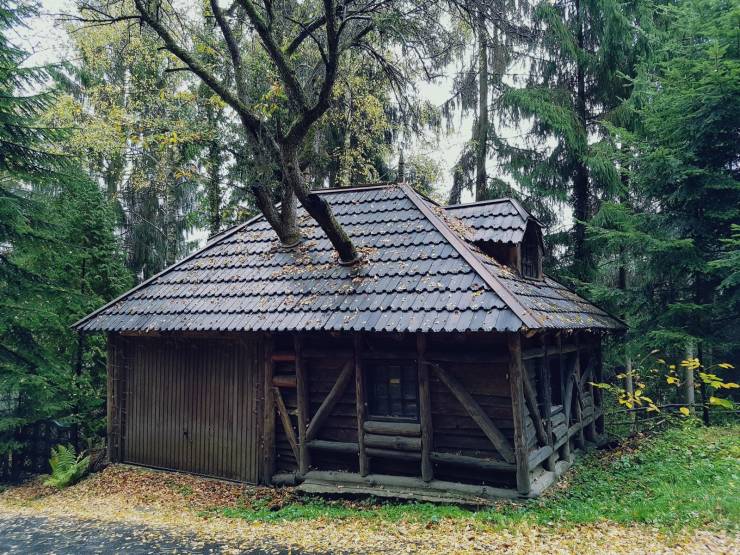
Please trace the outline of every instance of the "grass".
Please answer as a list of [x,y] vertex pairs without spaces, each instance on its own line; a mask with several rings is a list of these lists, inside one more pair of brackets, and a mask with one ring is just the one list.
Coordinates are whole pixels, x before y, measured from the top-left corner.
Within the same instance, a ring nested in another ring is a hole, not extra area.
[[593,523],[606,520],[624,524],[650,524],[666,531],[704,527],[737,530],[740,525],[740,491],[738,480],[740,472],[740,425],[705,428],[693,425],[674,427],[637,445],[626,445],[614,451],[591,454],[577,464],[568,477],[568,488],[560,488],[540,499],[521,503],[502,502],[494,508],[476,511],[459,507],[417,503],[382,502],[372,499],[357,501],[313,499],[293,500],[277,507],[270,499],[252,501],[250,505],[215,508],[207,513],[255,521],[287,521],[299,519],[339,519],[356,518],[433,523],[445,519],[463,519],[505,528],[521,524],[560,525]]

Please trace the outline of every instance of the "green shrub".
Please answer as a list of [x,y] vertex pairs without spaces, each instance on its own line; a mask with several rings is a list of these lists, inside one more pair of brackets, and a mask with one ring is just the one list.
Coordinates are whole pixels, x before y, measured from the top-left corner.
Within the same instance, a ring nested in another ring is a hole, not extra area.
[[77,482],[88,472],[90,464],[90,456],[77,455],[73,447],[59,444],[56,448],[52,448],[51,453],[50,464],[52,471],[51,475],[43,484],[59,488],[64,488]]

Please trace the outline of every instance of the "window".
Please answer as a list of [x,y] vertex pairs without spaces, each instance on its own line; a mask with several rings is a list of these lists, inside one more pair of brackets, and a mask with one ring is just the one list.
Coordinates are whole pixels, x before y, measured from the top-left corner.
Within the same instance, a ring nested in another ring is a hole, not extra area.
[[395,362],[379,362],[367,365],[368,393],[368,411],[370,419],[396,419],[418,421],[418,392],[417,371],[415,362],[411,361]]
[[521,249],[521,276],[537,279],[542,279],[542,258],[540,235],[540,231],[537,224],[530,222],[528,225],[520,247]]
[[540,251],[539,246],[535,237],[531,236],[522,244],[522,276],[538,279],[540,278]]

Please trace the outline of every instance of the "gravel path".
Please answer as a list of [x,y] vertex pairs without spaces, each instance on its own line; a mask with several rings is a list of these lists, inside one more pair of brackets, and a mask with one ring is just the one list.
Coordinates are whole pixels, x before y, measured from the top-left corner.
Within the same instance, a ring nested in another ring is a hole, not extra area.
[[29,555],[44,554],[67,555],[100,554],[157,554],[166,553],[219,554],[223,553],[232,554],[240,553],[254,555],[288,553],[284,550],[271,548],[244,550],[217,543],[205,543],[193,537],[183,536],[176,536],[167,531],[129,524],[109,524],[71,517],[66,519],[23,515],[0,515],[0,554],[25,554]]

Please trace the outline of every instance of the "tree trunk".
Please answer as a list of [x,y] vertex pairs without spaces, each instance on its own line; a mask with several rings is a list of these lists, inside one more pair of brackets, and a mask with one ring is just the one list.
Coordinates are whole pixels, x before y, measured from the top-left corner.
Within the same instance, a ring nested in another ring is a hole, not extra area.
[[487,177],[486,166],[489,124],[488,113],[488,63],[487,36],[484,11],[480,10],[477,19],[478,49],[478,119],[476,129],[476,171],[475,194],[476,201],[485,200],[487,195]]
[[[691,414],[694,414],[695,395],[694,372],[693,368],[688,365],[685,369],[685,402]],[[690,360],[695,357],[695,345],[691,340],[686,347],[686,354],[685,359]]]
[[[574,267],[576,276],[582,280],[588,279],[591,263],[586,241],[586,229],[585,224],[590,218],[590,197],[589,174],[584,158],[585,153],[577,152],[573,182],[574,214],[575,223],[574,230]],[[587,143],[587,123],[585,81],[583,64],[581,60],[577,60],[576,67],[576,79],[577,83],[576,100],[576,109],[578,120],[584,137],[583,141]],[[580,0],[575,1],[577,29],[577,41],[579,55],[584,49],[583,19]]]
[[[208,144],[208,172],[207,191],[208,221],[209,235],[213,236],[219,233],[221,226],[221,191],[220,187],[221,177],[221,170],[223,161],[222,157],[221,148],[218,138],[215,135]],[[218,119],[212,108],[208,108],[207,115],[210,131],[217,135],[218,133]]]
[[[345,231],[337,221],[328,203],[318,194],[310,192],[305,185],[300,169],[296,150],[288,146],[282,146],[281,153],[285,183],[308,213],[319,225],[329,239],[339,256],[341,263],[346,264],[352,264],[358,261],[358,254],[351,240]],[[287,223],[289,218],[284,217],[282,222]],[[291,219],[295,222],[295,213]]]
[[[630,399],[634,393],[633,366],[631,356],[627,353],[625,367],[625,391]],[[633,411],[634,412],[628,412],[628,419],[630,422],[630,432],[635,431],[637,418],[637,413]]]
[[453,179],[453,183],[450,192],[448,200],[448,205],[460,204],[461,200],[462,190],[464,186],[464,176],[462,168],[457,164],[454,169]]

